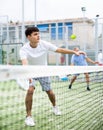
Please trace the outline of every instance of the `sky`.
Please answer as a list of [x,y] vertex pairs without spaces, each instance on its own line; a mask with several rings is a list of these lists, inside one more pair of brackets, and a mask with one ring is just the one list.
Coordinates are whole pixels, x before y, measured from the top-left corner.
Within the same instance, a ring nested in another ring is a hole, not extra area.
[[[91,18],[95,18],[98,13],[100,17],[103,17],[103,7],[101,3],[102,0],[28,0],[24,0],[24,17],[24,21],[35,21],[35,19],[38,21],[50,20],[63,19],[76,18],[83,17],[85,14],[85,17]],[[22,19],[22,2],[23,0],[0,0],[0,21],[6,17],[7,16],[10,22],[11,21],[15,22],[20,21],[21,23]],[[86,9],[86,11],[84,13],[81,11],[81,7],[85,7]],[[36,19],[35,17],[35,1],[36,1]]]

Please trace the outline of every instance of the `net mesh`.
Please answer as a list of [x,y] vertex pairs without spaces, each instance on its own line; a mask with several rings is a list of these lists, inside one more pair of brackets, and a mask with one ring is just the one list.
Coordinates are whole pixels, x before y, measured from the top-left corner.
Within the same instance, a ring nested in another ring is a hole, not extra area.
[[[47,67],[41,66],[0,66],[0,74],[1,72],[0,81],[0,113],[1,111],[0,118],[0,130],[52,130],[103,130],[103,67],[101,66],[76,67],[64,66],[45,66]],[[54,115],[52,110],[52,106],[50,102],[46,93],[42,92],[40,83],[37,80],[35,88],[36,86],[35,92],[33,96],[32,115],[36,123],[37,124],[33,127],[26,126],[24,122],[26,115],[25,105],[25,101],[26,91],[22,91],[27,88],[25,87],[20,87],[20,85],[18,82],[18,78],[20,83],[21,81],[25,86],[27,85],[23,82],[27,82],[24,80],[30,77],[44,77],[46,76],[50,76],[51,80],[51,85],[56,97],[56,101],[59,108],[63,115],[57,116]],[[89,72],[90,82],[89,84],[91,91],[87,91],[86,86],[86,81],[84,73],[85,73]],[[72,78],[74,74],[80,74],[77,78],[73,85],[71,89],[68,89],[68,87]]]

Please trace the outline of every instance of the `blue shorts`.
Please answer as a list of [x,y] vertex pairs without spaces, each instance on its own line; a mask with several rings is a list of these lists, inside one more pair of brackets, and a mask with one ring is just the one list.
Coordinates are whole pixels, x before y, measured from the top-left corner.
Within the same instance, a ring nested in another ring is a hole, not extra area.
[[51,90],[51,82],[50,77],[41,77],[39,78],[33,78],[32,83],[29,84],[29,86],[34,86],[35,88],[36,82],[36,81],[40,81],[39,82],[42,87],[42,91],[47,91]]
[[74,74],[74,76],[79,76],[81,74]]
[[[81,74],[74,74],[74,76],[79,76]],[[91,72],[87,73],[90,74],[90,73]],[[85,74],[85,73],[84,72],[84,74]]]

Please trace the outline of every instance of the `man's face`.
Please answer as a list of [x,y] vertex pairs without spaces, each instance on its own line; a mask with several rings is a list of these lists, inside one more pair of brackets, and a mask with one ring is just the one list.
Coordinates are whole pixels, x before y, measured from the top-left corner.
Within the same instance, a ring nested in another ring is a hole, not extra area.
[[40,35],[39,32],[33,32],[32,34],[27,37],[30,42],[33,43],[38,43],[40,39]]
[[79,50],[78,46],[77,48],[74,49],[74,51],[78,52]]

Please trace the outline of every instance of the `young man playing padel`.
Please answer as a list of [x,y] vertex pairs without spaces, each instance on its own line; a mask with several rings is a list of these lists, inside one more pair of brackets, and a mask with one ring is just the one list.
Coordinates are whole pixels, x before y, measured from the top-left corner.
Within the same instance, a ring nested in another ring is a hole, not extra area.
[[[83,53],[81,50],[81,52],[67,49],[59,48],[52,44],[48,42],[44,41],[40,39],[39,29],[36,27],[30,27],[26,29],[25,34],[29,42],[27,42],[22,48],[21,46],[20,52],[20,56],[22,63],[22,65],[47,65],[47,52],[50,51],[56,52],[58,53],[69,54],[73,54],[80,55],[78,54]],[[27,115],[25,120],[25,124],[29,126],[33,126],[35,125],[35,121],[33,120],[31,112],[32,108],[32,99],[35,87],[35,80],[38,80],[40,83],[42,87],[42,90],[46,92],[53,107],[53,113],[56,115],[61,115],[61,113],[58,108],[56,104],[55,94],[53,93],[50,82],[50,78],[48,77],[37,78],[29,79],[29,90],[28,88],[26,96],[25,101]]]

